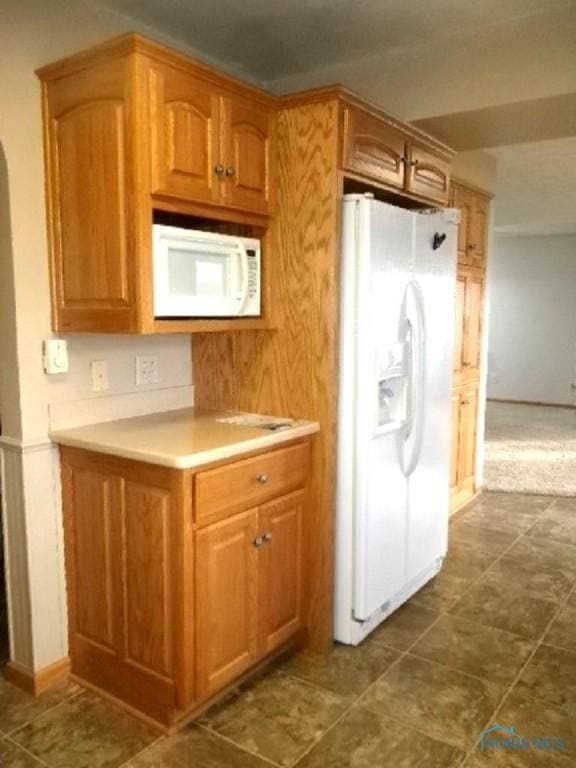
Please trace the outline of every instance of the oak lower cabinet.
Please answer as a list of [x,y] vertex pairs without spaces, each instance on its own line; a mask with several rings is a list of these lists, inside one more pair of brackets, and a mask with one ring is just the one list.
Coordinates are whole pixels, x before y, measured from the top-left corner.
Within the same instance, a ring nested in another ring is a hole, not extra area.
[[196,535],[197,676],[199,696],[207,696],[221,689],[253,665],[257,659],[273,651],[297,632],[301,625],[302,522],[303,492],[298,491],[261,507],[238,514],[200,530]]
[[[244,459],[222,462],[217,467],[179,470],[62,446],[61,455],[71,666],[74,678],[124,703],[166,729],[175,727],[254,665],[301,636],[303,630],[303,548],[310,449],[309,439],[303,439]],[[229,488],[231,515],[222,510],[218,521],[206,523],[194,502],[196,483],[224,468],[235,476],[244,474],[247,505],[241,512],[237,508],[241,493]]]

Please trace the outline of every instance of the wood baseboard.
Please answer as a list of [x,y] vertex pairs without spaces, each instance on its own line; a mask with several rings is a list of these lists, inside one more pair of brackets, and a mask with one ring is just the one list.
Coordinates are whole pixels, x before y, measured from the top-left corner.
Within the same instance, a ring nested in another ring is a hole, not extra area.
[[33,695],[38,696],[44,692],[56,686],[67,682],[70,676],[70,659],[66,657],[36,672],[32,672],[21,667],[13,662],[9,662],[4,669],[4,676],[7,681]]
[[576,405],[572,404],[567,404],[533,401],[507,399],[493,398],[487,398],[487,402],[491,402],[507,404],[529,405],[531,406],[550,407],[572,409],[576,409]]

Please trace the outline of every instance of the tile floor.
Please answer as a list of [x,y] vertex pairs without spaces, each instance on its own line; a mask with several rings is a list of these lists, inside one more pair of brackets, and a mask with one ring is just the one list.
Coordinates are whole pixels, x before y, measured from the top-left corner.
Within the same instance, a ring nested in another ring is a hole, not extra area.
[[[443,572],[357,648],[337,647],[329,658],[318,659],[302,653],[265,672],[208,712],[198,722],[171,738],[160,737],[146,726],[73,685],[35,699],[0,681],[0,767],[5,768],[262,768],[269,766],[308,768],[486,768],[528,768],[553,765],[576,768],[576,500],[492,493],[483,495],[452,522],[449,553]],[[529,750],[479,750],[479,732],[494,724],[515,728],[516,736],[529,739]],[[550,749],[545,739],[562,739],[563,748]]]

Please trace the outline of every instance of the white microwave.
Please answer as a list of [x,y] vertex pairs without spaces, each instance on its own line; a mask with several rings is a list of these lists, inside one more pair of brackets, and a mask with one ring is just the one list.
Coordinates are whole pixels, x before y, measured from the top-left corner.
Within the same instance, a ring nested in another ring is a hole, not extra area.
[[153,258],[154,314],[156,318],[180,317],[193,318],[261,316],[261,249],[260,240],[163,225],[153,225]]

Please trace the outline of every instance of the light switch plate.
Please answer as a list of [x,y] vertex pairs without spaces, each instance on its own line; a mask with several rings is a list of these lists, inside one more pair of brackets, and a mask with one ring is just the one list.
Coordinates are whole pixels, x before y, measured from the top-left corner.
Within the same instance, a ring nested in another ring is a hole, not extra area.
[[50,339],[43,342],[43,363],[44,369],[47,374],[59,374],[68,372],[68,364],[67,341],[60,339]]
[[91,361],[90,368],[91,373],[92,391],[96,392],[109,390],[108,365],[107,360],[97,360]]
[[136,357],[136,384],[137,386],[153,384],[159,382],[159,378],[158,357],[155,355],[140,355]]

